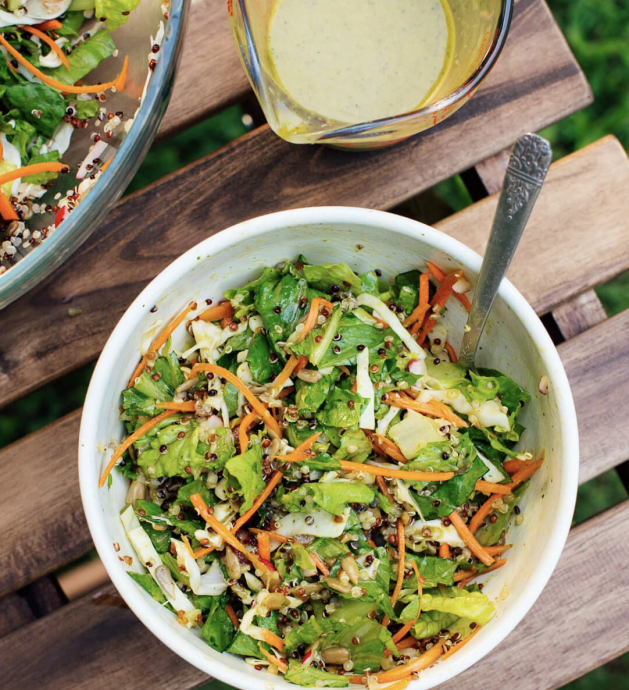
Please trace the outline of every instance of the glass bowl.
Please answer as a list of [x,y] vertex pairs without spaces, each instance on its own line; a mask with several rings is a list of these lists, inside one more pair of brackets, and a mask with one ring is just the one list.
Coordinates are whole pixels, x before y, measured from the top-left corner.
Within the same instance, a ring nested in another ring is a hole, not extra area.
[[269,33],[274,10],[279,0],[229,0],[228,7],[231,27],[242,64],[271,128],[281,137],[293,143],[320,143],[346,148],[367,149],[391,145],[438,124],[455,112],[471,97],[495,63],[506,41],[514,6],[514,0],[442,0],[444,12],[448,16],[452,39],[451,54],[446,59],[442,72],[422,104],[415,110],[395,116],[356,124],[349,124],[317,114],[299,105],[288,93],[277,76],[269,50]]
[[[171,0],[157,64],[148,83],[142,104],[138,107],[149,71],[148,64],[153,38],[157,35],[160,23],[164,18],[161,0],[143,0],[130,16],[128,23],[113,34],[119,56],[129,55],[129,71],[125,91],[113,94],[107,91],[107,111],[131,113],[137,109],[133,124],[126,135],[114,144],[117,148],[111,163],[73,212],[68,215],[54,232],[37,246],[33,248],[0,276],[0,309],[5,307],[44,279],[88,238],[122,194],[134,175],[154,138],[166,108],[172,89],[176,67],[180,55],[187,11],[189,3],[184,0]],[[74,172],[85,157],[91,144],[90,133],[100,130],[90,128],[83,130],[75,130],[70,147],[62,160],[71,166],[72,173],[59,176],[45,196],[38,202],[53,205],[73,187],[78,184]],[[120,69],[120,56],[117,60],[107,60],[90,75],[90,82],[95,83],[112,79]],[[31,231],[51,223],[55,215],[47,213],[27,224]]]

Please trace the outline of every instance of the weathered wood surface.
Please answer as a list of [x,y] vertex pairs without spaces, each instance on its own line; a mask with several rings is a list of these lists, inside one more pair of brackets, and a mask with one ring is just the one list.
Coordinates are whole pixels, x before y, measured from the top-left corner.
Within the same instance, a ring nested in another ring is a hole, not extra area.
[[[80,412],[78,411],[0,452],[0,471],[20,464],[23,471],[13,479],[11,492],[0,504],[0,523],[12,525],[0,543],[0,594],[17,589],[30,580],[55,569],[92,548],[92,542],[83,516],[77,484],[76,463],[76,441]],[[561,345],[559,351],[566,368],[572,387],[579,420],[581,451],[580,481],[584,482],[629,459],[629,430],[625,422],[629,414],[629,403],[626,392],[629,388],[629,315],[627,311]],[[51,482],[46,491],[46,501],[39,501],[37,511],[20,511],[25,502],[38,502],[40,489],[29,481],[43,464],[47,467]],[[19,513],[22,518],[17,522],[11,517]]]
[[[510,145],[523,131],[540,128],[589,103],[591,91],[542,0],[521,0],[506,49],[484,86],[466,106],[440,126],[397,147],[372,153],[355,154],[322,148],[289,145],[263,127],[161,181],[121,201],[92,238],[46,281],[2,312],[0,338],[0,406],[96,357],[123,310],[149,280],[182,252],[218,230],[255,215],[299,206],[333,204],[388,208]],[[67,300],[73,298],[71,308],[83,310],[80,316],[69,318]]]
[[24,597],[18,594],[11,594],[0,599],[0,639],[23,626],[34,621],[36,617]]
[[607,316],[603,306],[595,291],[589,290],[553,309],[553,316],[564,338],[569,339],[603,322]]
[[184,40],[180,65],[171,100],[158,134],[160,138],[168,137],[181,130],[191,126],[197,122],[240,100],[250,92],[249,83],[239,61],[228,23],[226,0],[191,0],[188,23]]
[[[542,595],[524,620],[508,638],[486,658],[442,688],[447,690],[464,687],[470,690],[488,690],[488,678],[500,679],[500,686],[511,685],[519,690],[552,690],[629,650],[629,637],[612,631],[625,629],[629,610],[629,570],[625,567],[629,556],[629,500],[572,530],[558,566]],[[45,673],[47,690],[77,690],[88,686],[92,690],[108,690],[119,687],[141,690],[192,690],[208,680],[207,676],[177,657],[158,642],[129,609],[121,607],[113,586],[108,586],[96,600],[110,605],[95,605],[93,597],[86,597],[61,609],[52,615],[0,640],[0,674],[5,690],[39,690]],[[583,591],[596,592],[596,606],[583,605]],[[610,550],[608,536],[613,529],[615,548]],[[36,659],[37,663],[15,663],[15,659]],[[584,654],[584,639],[588,644]]]

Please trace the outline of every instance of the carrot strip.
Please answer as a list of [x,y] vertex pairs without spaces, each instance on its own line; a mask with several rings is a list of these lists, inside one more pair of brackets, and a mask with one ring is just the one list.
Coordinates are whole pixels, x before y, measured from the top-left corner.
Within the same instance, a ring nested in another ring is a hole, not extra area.
[[54,31],[63,27],[61,22],[55,19],[51,19],[35,25],[35,27],[42,31]]
[[251,508],[242,515],[235,523],[233,529],[234,533],[241,529],[246,522],[255,514],[283,478],[283,475],[281,471],[277,471],[271,478],[263,491],[255,500]]
[[361,683],[365,684],[367,678],[376,679],[378,683],[383,683],[400,680],[420,671],[428,667],[438,660],[443,653],[443,645],[438,641],[431,649],[425,652],[407,664],[403,665],[382,673],[372,674],[368,676],[358,675],[350,677],[351,682],[359,684]]
[[500,545],[488,546],[484,547],[487,553],[492,556],[501,554],[512,547],[511,543],[506,545]]
[[398,575],[394,591],[391,597],[392,606],[395,606],[402,588],[404,579],[405,563],[405,551],[406,547],[405,540],[405,532],[404,525],[401,519],[397,519],[397,546],[399,555],[398,566]]
[[392,636],[392,641],[395,645],[399,641],[403,639],[416,623],[416,619],[415,619],[405,624],[402,628]]
[[377,475],[376,482],[382,494],[388,499],[391,504],[395,503],[394,499],[388,488],[388,487],[383,477]]
[[[7,183],[27,176],[44,172],[69,172],[69,168],[67,164],[55,162],[42,162],[29,165],[9,171],[0,175],[0,187]],[[0,33],[0,40],[2,40],[2,36]]]
[[458,357],[452,345],[448,342],[446,342],[444,346],[449,356],[452,363],[457,363],[458,361]]
[[330,572],[329,570],[323,561],[318,555],[315,551],[310,551],[309,555],[316,567],[322,574],[324,576],[328,576]]
[[471,641],[476,634],[481,630],[481,626],[477,626],[473,633],[459,642],[452,647],[442,656],[441,661],[443,662],[453,654],[464,646],[470,641]]
[[290,541],[289,539],[277,533],[249,527],[248,530],[256,535],[265,532],[269,537],[269,538],[277,541],[281,543],[286,543]]
[[334,305],[330,302],[322,298],[316,297],[311,302],[310,308],[302,329],[297,339],[297,342],[302,342],[310,331],[314,329],[317,324],[319,313],[319,307],[324,306],[331,310],[334,309]]
[[4,193],[5,192],[0,191],[0,214],[5,221],[19,220],[19,217],[13,205],[9,199]]
[[240,622],[230,602],[225,606],[225,610],[229,617],[232,623],[237,630],[240,626]]
[[282,436],[281,430],[276,420],[274,420],[268,410],[258,399],[242,382],[238,377],[225,368],[212,364],[195,364],[190,372],[192,376],[201,371],[212,373],[225,379],[231,383],[243,394],[251,406],[271,430],[278,436]]
[[403,679],[396,682],[392,684],[387,686],[385,690],[406,690],[411,681],[410,677],[409,679]]
[[519,470],[511,477],[512,482],[504,486],[508,486],[512,489],[516,487],[531,477],[543,463],[543,460],[540,460],[529,463],[526,467]]
[[[507,563],[507,559],[502,559],[495,561],[495,563],[481,572],[476,572],[476,568],[472,570],[475,572],[469,571],[467,577],[459,578],[459,582],[458,587],[463,588],[470,582],[477,577],[496,570],[502,567]],[[457,581],[456,576],[458,573],[455,576],[455,581]]]
[[43,82],[52,88],[65,93],[99,93],[115,87],[117,91],[123,91],[126,83],[129,59],[125,57],[122,69],[118,76],[112,81],[103,83],[98,85],[82,86],[68,85],[49,77],[33,65],[0,34],[0,44],[19,62],[30,72]]
[[258,552],[261,557],[268,561],[272,560],[271,559],[270,540],[268,533],[264,532],[257,533]]
[[[300,355],[302,356],[299,356],[297,364],[292,372],[296,375],[296,374],[307,366],[309,360],[307,359],[309,358],[304,355]],[[279,397],[279,393],[278,396],[276,397]],[[287,389],[282,389],[285,390]]]
[[268,652],[264,649],[261,643],[258,643],[259,650],[268,661],[272,664],[276,666],[282,673],[286,673],[288,669],[288,665],[284,662],[276,657],[275,655]]
[[[431,262],[426,262],[429,272],[438,282],[442,282],[446,274],[444,271]],[[468,297],[464,294],[453,292],[453,296],[460,302],[469,313],[471,310],[471,304]]]
[[347,376],[351,376],[351,373],[348,367],[344,365],[340,365],[338,368]]
[[474,515],[470,521],[469,526],[469,530],[473,535],[478,530],[485,519],[491,512],[493,508],[493,503],[502,498],[502,494],[493,494],[481,505],[479,509]]
[[133,386],[136,378],[140,376],[147,360],[148,353],[157,353],[180,324],[182,323],[189,312],[195,310],[197,306],[196,302],[192,302],[174,319],[168,324],[161,334],[154,339],[149,348],[147,355],[144,355],[134,371],[128,383],[128,388]]
[[28,32],[35,36],[48,45],[53,52],[58,56],[64,66],[69,69],[70,65],[67,56],[56,42],[49,36],[42,31],[33,26],[23,25],[20,26],[21,30]]
[[482,480],[478,480],[475,485],[475,490],[488,495],[493,494],[507,495],[511,494],[511,487],[507,484],[500,484],[492,482]]
[[449,559],[451,559],[451,550],[449,545],[445,543],[442,543],[439,548],[439,550],[438,554],[440,558]]
[[194,558],[194,553],[191,546],[190,542],[187,536],[186,535],[182,535],[182,540],[189,554]]
[[372,465],[359,463],[348,461],[340,461],[341,466],[344,471],[355,471],[362,472],[376,476],[405,479],[411,481],[446,481],[450,479],[454,476],[453,472],[419,472],[393,469],[379,467]]
[[476,539],[456,510],[448,516],[451,522],[459,535],[473,554],[484,564],[488,566],[492,565],[494,563],[494,559],[486,553],[484,549]]
[[375,542],[371,539],[367,539],[367,543],[368,543],[370,547],[374,549],[378,547],[376,546]]
[[274,458],[290,462],[300,462],[311,456],[307,453],[318,439],[322,432],[317,432],[304,441],[299,445],[288,455],[276,456]]
[[456,271],[446,275],[436,292],[430,309],[422,324],[422,328],[418,336],[417,341],[421,345],[427,336],[433,329],[436,323],[437,317],[442,311],[446,305],[448,299],[452,294],[452,287],[460,277],[460,272]]
[[406,328],[417,321],[422,322],[429,308],[429,273],[424,273],[420,275],[419,284],[419,296],[418,305],[404,321],[403,324]]
[[528,465],[528,462],[524,460],[514,459],[509,459],[503,463],[503,467],[508,474],[514,474]]
[[216,550],[216,547],[212,546],[208,547],[204,547],[199,549],[193,552],[193,558],[197,559],[206,555]]
[[258,416],[256,412],[250,412],[242,418],[239,428],[239,440],[240,450],[241,454],[245,453],[247,449],[248,445],[248,435],[247,435],[249,427],[253,424],[257,417]]
[[165,419],[177,413],[173,410],[168,410],[158,415],[147,422],[132,434],[126,438],[114,452],[106,468],[100,478],[99,483],[99,488],[103,487],[110,473],[118,461],[129,447],[164,419]]
[[283,386],[292,374],[299,361],[294,355],[291,355],[280,374],[275,379],[269,392],[271,397],[275,397],[279,393]]
[[4,158],[4,150],[3,145],[1,139],[0,142],[0,160],[1,162]]
[[280,651],[283,651],[284,647],[284,641],[273,632],[265,628],[261,628],[261,634],[265,642],[270,645],[276,648]]
[[180,411],[181,412],[194,412],[196,409],[196,403],[193,401],[179,402],[172,401],[168,402],[160,402],[156,403],[156,407],[160,409]]
[[100,166],[100,172],[103,173],[105,172],[112,162],[114,158],[114,155],[113,155],[109,157],[107,161]]
[[395,644],[397,648],[400,652],[404,649],[415,647],[418,643],[417,639],[413,637],[408,637]]
[[468,423],[459,417],[446,405],[440,401],[434,400],[427,402],[419,402],[411,398],[405,398],[390,394],[384,402],[392,406],[419,412],[422,414],[438,418],[442,418],[460,428],[469,427]]
[[394,442],[379,434],[373,434],[381,448],[382,448],[385,454],[399,462],[404,464],[409,461],[402,453]]
[[234,309],[228,300],[217,305],[212,306],[200,314],[198,318],[203,321],[209,322],[221,320],[226,317],[233,317],[234,313]]
[[[289,386],[291,387],[285,387],[276,395],[276,399],[282,399],[293,393],[295,391],[295,387],[293,386]],[[299,366],[299,361],[298,364],[294,371],[296,371]]]

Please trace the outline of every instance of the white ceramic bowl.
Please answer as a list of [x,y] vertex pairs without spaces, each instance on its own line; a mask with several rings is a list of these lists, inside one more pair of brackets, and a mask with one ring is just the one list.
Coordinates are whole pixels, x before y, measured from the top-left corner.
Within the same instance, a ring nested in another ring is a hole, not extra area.
[[[117,417],[120,394],[139,358],[140,335],[160,316],[166,322],[191,300],[219,299],[225,289],[242,285],[258,275],[264,267],[303,254],[314,263],[346,262],[357,272],[379,267],[387,277],[432,261],[446,270],[462,266],[473,284],[478,274],[482,258],[459,242],[430,227],[396,215],[362,209],[338,207],[321,207],[288,211],[253,219],[214,235],[181,256],[152,281],[127,310],[105,346],[94,373],[84,407],[79,444],[80,484],[84,508],[95,545],[112,581],[135,614],[168,647],[202,671],[244,690],[262,690],[295,688],[280,679],[255,670],[239,658],[211,650],[196,632],[179,627],[174,616],[154,601],[128,577],[118,555],[134,556],[133,568],[139,570],[133,550],[126,538],[118,516],[124,504],[127,481],[114,472],[112,488],[98,490],[97,483],[105,458],[98,445],[123,436],[123,428]],[[488,653],[516,627],[540,594],[555,567],[569,531],[576,495],[579,460],[576,416],[568,382],[557,351],[536,314],[512,284],[504,280],[482,340],[478,364],[499,369],[529,390],[533,398],[523,411],[522,420],[527,429],[520,444],[536,453],[545,448],[545,460],[521,503],[525,521],[507,536],[514,545],[506,566],[486,577],[485,592],[496,601],[497,614],[471,642],[445,662],[424,671],[411,686],[414,690],[427,689],[449,680]],[[454,301],[445,316],[453,344],[458,349],[466,312]],[[538,393],[538,382],[544,374],[550,382],[547,396]],[[115,552],[113,543],[121,545],[120,553]],[[149,311],[155,304],[158,308],[156,315]]]

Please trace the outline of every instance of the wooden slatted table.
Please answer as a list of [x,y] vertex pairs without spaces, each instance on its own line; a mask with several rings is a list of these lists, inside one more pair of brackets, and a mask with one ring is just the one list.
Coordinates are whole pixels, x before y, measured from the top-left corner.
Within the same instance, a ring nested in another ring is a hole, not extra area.
[[[459,172],[469,169],[486,197],[437,226],[482,253],[495,206],[506,159],[505,150],[525,131],[539,129],[590,103],[591,91],[543,0],[519,0],[508,45],[492,74],[470,103],[442,125],[395,148],[361,155],[285,144],[265,126],[120,202],[93,238],[44,283],[0,313],[0,407],[95,359],[119,316],[142,287],[176,256],[214,231],[258,214],[306,205],[350,205],[389,209]],[[0,679],[6,690],[105,688],[193,690],[208,678],[173,655],[145,630],[108,583],[68,604],[55,571],[93,549],[78,495],[76,453],[80,410],[0,451],[0,471],[5,479],[0,511],[4,532],[0,545]],[[629,163],[618,142],[610,136],[554,164],[509,275],[539,313],[549,315],[562,342],[558,346],[575,394],[581,437],[581,483],[628,460],[629,312],[608,320],[592,288],[629,268]],[[629,500],[572,530],[557,571],[533,610],[503,645],[447,687],[487,688],[489,674],[503,685],[511,681],[521,690],[554,689],[629,650],[629,558]],[[234,51],[222,0],[192,0],[185,50],[173,98],[159,134],[164,138],[252,96]],[[66,301],[70,296],[82,315],[69,319]],[[595,606],[584,604],[584,591],[597,593]],[[614,549],[605,536],[614,529]]]

